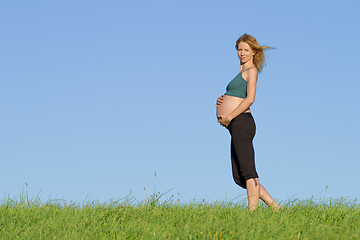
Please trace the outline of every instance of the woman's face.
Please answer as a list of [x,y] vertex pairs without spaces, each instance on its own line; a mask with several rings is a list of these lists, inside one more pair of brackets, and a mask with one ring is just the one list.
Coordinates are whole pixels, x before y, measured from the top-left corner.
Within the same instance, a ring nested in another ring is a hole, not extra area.
[[249,61],[253,62],[253,57],[255,54],[254,52],[248,44],[244,42],[240,42],[238,45],[238,51],[237,51],[239,59],[240,59],[241,63],[245,63]]

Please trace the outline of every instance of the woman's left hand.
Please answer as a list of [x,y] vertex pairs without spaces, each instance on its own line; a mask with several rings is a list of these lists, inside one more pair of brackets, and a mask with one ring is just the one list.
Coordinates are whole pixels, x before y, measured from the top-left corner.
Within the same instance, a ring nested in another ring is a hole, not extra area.
[[221,123],[219,124],[227,128],[231,121],[230,117],[228,116],[219,116],[218,118],[218,122]]

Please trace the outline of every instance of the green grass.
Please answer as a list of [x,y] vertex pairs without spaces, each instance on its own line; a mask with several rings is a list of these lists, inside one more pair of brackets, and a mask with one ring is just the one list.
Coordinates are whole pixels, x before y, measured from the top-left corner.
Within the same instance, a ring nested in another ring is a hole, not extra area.
[[10,199],[4,200],[0,207],[0,239],[360,239],[360,205],[355,202],[350,202],[343,199],[316,202],[311,199],[305,201],[293,200],[282,204],[286,210],[279,212],[274,212],[262,204],[257,211],[250,213],[245,205],[222,202],[208,203],[181,203],[171,200],[160,202],[158,195],[149,197],[147,201],[137,203],[130,199],[126,199],[104,203],[95,202],[75,203],[59,201],[43,203],[37,200],[22,198],[19,202]]

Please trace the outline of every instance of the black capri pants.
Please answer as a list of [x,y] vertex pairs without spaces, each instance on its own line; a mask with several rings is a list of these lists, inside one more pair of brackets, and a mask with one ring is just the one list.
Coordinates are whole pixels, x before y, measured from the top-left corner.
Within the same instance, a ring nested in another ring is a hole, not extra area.
[[251,113],[242,113],[233,119],[228,126],[229,131],[231,136],[231,156],[232,170],[233,176],[235,183],[242,187],[242,188],[246,189],[246,180],[253,178],[258,178],[255,166],[255,155],[253,145],[253,139],[255,135],[256,129],[255,122]]

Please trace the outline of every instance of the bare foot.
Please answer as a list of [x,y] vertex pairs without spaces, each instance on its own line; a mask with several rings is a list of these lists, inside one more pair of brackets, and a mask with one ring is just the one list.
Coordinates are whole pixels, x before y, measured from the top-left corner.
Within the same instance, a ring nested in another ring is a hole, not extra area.
[[284,211],[284,208],[277,204],[277,206],[272,206],[272,207],[274,211],[274,212],[283,211]]

